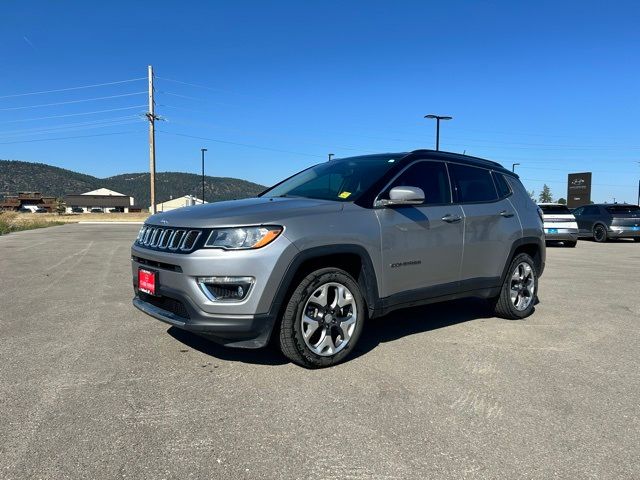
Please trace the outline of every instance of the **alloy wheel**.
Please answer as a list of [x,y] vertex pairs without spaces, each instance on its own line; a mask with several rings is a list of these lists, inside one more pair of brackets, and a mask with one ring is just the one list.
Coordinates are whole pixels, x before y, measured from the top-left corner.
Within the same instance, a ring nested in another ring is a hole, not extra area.
[[525,310],[529,307],[533,300],[535,291],[535,279],[534,272],[531,266],[527,262],[522,262],[517,265],[512,274],[510,289],[510,295],[511,301],[516,310],[521,311]]
[[346,286],[336,282],[328,282],[316,288],[306,301],[301,320],[301,333],[307,347],[314,353],[320,356],[331,356],[343,350],[347,345],[355,330],[358,317],[357,305],[352,293]]

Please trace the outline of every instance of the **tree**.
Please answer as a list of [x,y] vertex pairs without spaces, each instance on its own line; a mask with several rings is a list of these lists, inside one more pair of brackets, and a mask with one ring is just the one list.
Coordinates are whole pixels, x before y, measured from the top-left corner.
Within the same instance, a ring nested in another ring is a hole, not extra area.
[[63,199],[61,198],[57,198],[56,200],[55,211],[58,215],[63,215],[66,211],[66,206]]
[[549,203],[553,201],[553,198],[549,187],[547,184],[543,184],[543,189],[540,193],[538,198],[540,203]]
[[559,198],[557,202],[560,204],[565,205],[567,204],[567,202],[565,198]]
[[535,192],[536,191],[532,190],[528,192],[529,195],[532,200],[535,201]]

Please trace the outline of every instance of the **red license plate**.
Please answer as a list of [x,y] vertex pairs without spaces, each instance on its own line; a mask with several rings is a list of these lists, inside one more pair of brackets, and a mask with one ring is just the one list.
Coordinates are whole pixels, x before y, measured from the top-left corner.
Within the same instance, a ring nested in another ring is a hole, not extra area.
[[143,292],[152,295],[156,295],[157,277],[157,272],[140,268],[138,272],[138,289]]

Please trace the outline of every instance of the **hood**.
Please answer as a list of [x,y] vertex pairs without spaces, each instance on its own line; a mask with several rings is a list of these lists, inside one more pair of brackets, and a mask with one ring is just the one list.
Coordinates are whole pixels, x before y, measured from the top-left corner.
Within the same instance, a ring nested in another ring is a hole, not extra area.
[[269,224],[286,224],[286,220],[293,217],[315,215],[341,211],[343,206],[340,202],[303,198],[259,198],[226,201],[185,207],[153,215],[146,220],[146,224],[181,227],[205,228],[231,226]]

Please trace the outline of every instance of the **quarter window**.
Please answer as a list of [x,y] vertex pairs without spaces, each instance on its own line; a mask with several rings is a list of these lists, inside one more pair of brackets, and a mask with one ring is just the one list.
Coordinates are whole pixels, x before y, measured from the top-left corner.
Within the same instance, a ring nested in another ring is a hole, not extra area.
[[389,192],[393,187],[404,186],[411,186],[421,188],[425,195],[425,200],[424,204],[443,204],[451,202],[451,196],[448,176],[444,162],[418,161],[410,166],[399,175],[386,190],[382,196],[384,198],[388,198]]
[[456,197],[456,201],[462,203],[485,202],[495,201],[499,198],[489,171],[483,168],[454,164],[449,164],[449,169],[452,179],[452,183]]
[[511,191],[503,175],[496,172],[492,172],[496,187],[499,198],[504,198],[510,195]]

